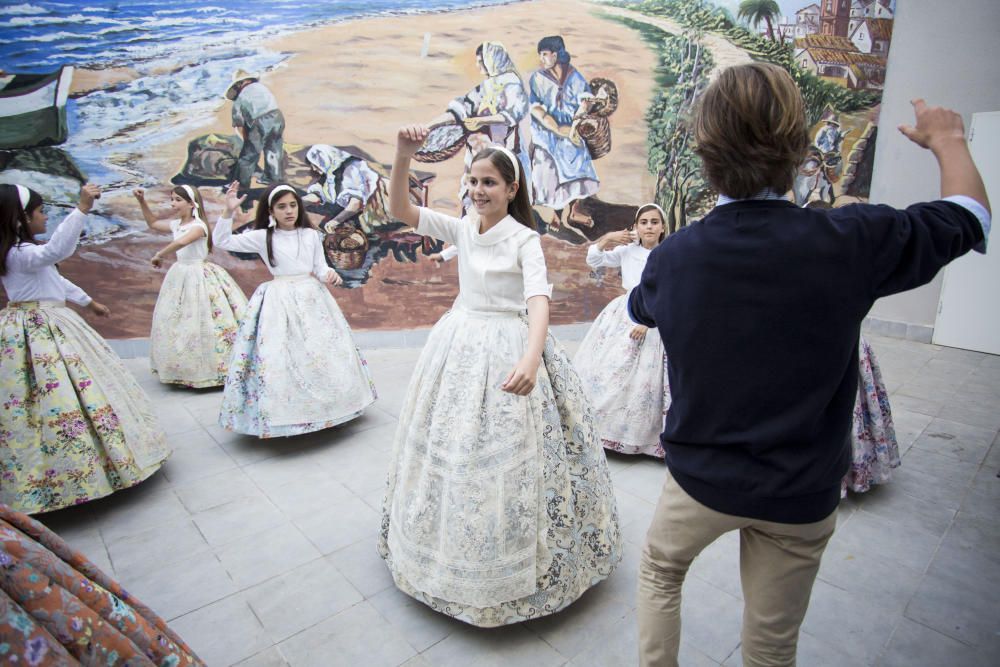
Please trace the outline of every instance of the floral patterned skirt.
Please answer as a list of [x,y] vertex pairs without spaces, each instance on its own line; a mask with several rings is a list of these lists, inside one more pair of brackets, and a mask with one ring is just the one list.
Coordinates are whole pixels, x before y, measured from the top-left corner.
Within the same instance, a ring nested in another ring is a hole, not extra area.
[[103,665],[109,667],[153,666],[185,667],[205,665],[166,624],[163,620],[51,531],[27,516],[0,504],[0,663],[15,665]]
[[152,475],[170,454],[145,393],[105,341],[74,312],[59,302],[21,302],[0,310],[0,501],[23,513],[39,513],[85,502],[137,484]]
[[258,287],[249,301],[234,346],[219,419],[220,425],[229,430],[262,438],[298,435],[331,427],[358,417],[377,397],[366,362],[354,342],[347,321],[326,287],[313,276],[279,277]]
[[197,388],[222,386],[226,378],[232,346],[247,299],[238,285],[223,268],[210,262],[190,262],[178,261],[167,272],[159,293],[153,315],[150,343],[150,367],[162,382]]
[[866,492],[872,485],[886,483],[890,480],[892,470],[900,465],[899,451],[892,418],[888,393],[884,384],[875,354],[866,340],[861,337],[859,345],[859,387],[854,410],[852,430],[852,464],[842,484],[842,496],[849,490],[856,492]]
[[565,351],[548,335],[535,389],[526,397],[514,396],[499,389],[527,345],[527,321],[516,313],[484,313],[455,308],[436,324],[418,361],[401,412],[391,459],[378,548],[400,590],[438,611],[480,627],[493,627],[553,614],[575,601],[584,591],[610,575],[622,557],[622,545],[612,481],[594,425],[591,407]]
[[607,449],[627,454],[643,454],[663,458],[664,454],[660,440],[665,415],[670,403],[669,385],[666,379],[666,360],[662,342],[656,329],[650,329],[642,342],[633,341],[630,334],[635,325],[627,315],[627,295],[622,295],[611,301],[597,317],[577,351],[574,362],[585,391],[595,410],[595,419],[602,444]]

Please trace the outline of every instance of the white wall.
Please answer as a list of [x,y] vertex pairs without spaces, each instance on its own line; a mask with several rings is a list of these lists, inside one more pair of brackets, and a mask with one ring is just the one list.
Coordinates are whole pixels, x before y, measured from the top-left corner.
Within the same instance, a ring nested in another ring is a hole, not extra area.
[[[898,0],[879,126],[870,201],[899,207],[937,197],[940,191],[936,163],[930,153],[912,144],[895,129],[898,125],[912,122],[911,98],[922,97],[930,104],[950,107],[961,113],[968,128],[973,112],[1000,110],[1000,0],[955,0],[945,3],[928,0]],[[933,327],[941,286],[941,273],[931,283],[915,290],[879,300],[869,314],[873,318]],[[994,211],[1000,207],[1000,202],[991,202]]]

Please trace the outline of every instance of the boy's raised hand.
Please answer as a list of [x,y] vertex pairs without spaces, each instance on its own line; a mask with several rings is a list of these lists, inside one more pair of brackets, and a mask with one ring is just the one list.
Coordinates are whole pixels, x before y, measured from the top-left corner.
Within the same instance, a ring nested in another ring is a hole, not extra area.
[[928,106],[923,99],[918,98],[911,101],[914,109],[915,119],[915,125],[900,125],[898,129],[910,140],[922,147],[933,151],[944,142],[958,141],[965,142],[964,124],[961,115],[947,108]]

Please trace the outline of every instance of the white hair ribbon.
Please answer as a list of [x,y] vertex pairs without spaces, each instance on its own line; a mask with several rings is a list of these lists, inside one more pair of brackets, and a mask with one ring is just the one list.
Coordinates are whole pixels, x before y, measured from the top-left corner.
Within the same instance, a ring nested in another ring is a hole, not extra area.
[[181,186],[188,195],[193,206],[193,217],[197,220],[202,221],[199,213],[199,207],[197,199],[193,188],[186,184],[184,184]]
[[[294,194],[296,192],[294,188],[288,185],[283,184],[276,187],[272,190],[268,197],[268,208],[270,212],[273,201],[278,193],[285,191],[290,192]],[[269,215],[269,222],[268,227],[272,228],[276,227],[277,223],[273,215]]]
[[512,165],[514,172],[514,182],[519,182],[520,176],[520,167],[518,158],[507,148],[501,145],[494,144],[489,147],[504,154]]
[[17,190],[22,209],[26,211],[30,198],[30,192],[28,188],[24,186],[17,184],[15,186]]

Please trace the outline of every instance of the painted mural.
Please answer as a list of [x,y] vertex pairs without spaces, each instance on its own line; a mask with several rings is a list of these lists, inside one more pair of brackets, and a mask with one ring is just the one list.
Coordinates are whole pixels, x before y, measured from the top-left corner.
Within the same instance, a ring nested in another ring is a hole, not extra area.
[[[0,182],[25,184],[44,194],[54,226],[72,206],[80,183],[88,179],[106,189],[97,214],[91,215],[80,251],[59,269],[112,309],[112,317],[95,324],[107,338],[146,337],[163,270],[149,261],[169,240],[146,227],[141,199],[156,218],[170,217],[169,189],[182,184],[198,187],[211,223],[222,208],[224,187],[233,182],[249,196],[242,222],[248,219],[253,197],[276,180],[290,182],[304,194],[310,221],[323,236],[326,260],[345,280],[333,293],[354,329],[402,329],[432,325],[457,295],[457,266],[435,260],[442,246],[393,219],[387,209],[387,186],[397,126],[424,122],[433,129],[409,176],[413,200],[457,215],[468,206],[463,177],[474,153],[486,144],[503,144],[517,155],[530,179],[535,212],[554,287],[552,322],[589,321],[621,290],[618,276],[593,273],[584,262],[587,243],[630,224],[637,206],[655,199],[667,212],[670,233],[709,211],[716,198],[702,179],[685,120],[717,70],[754,59],[777,63],[793,74],[807,102],[812,142],[792,191],[800,206],[836,206],[867,199],[896,0],[651,0],[632,2],[441,0],[394,0],[293,2],[280,0],[129,2],[90,0],[78,3],[38,1],[0,5]],[[213,256],[248,292],[270,276],[258,259],[215,251]]]

